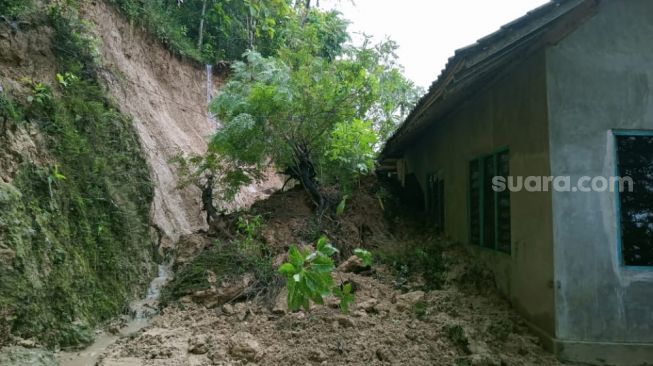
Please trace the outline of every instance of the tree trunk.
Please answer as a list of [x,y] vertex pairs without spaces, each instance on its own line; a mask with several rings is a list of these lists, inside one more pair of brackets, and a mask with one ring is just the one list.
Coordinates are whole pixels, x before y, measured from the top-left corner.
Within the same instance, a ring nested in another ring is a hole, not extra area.
[[310,153],[306,147],[299,145],[293,147],[295,161],[295,165],[291,167],[287,170],[287,174],[299,181],[312,199],[316,206],[317,215],[321,215],[328,207],[328,202],[321,190],[319,184],[316,179],[316,172],[314,166],[310,157]]
[[203,41],[203,33],[205,18],[206,10],[207,0],[204,0],[203,3],[200,22],[199,30],[198,45],[197,44],[198,50],[200,50],[201,52]]

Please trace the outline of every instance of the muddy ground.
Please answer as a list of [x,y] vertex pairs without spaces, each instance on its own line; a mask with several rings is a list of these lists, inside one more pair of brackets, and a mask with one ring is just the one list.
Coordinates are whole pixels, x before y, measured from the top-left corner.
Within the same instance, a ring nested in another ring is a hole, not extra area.
[[[356,300],[349,314],[342,314],[333,298],[323,306],[313,306],[310,311],[288,312],[285,306],[285,293],[277,287],[266,296],[238,298],[232,301],[195,302],[200,297],[190,294],[165,307],[149,326],[137,333],[119,340],[101,357],[100,366],[169,365],[282,365],[349,364],[372,365],[390,364],[423,365],[557,365],[555,358],[541,347],[539,339],[530,333],[524,322],[495,290],[489,273],[477,265],[461,245],[427,232],[421,224],[388,215],[388,201],[381,199],[383,191],[374,183],[366,183],[349,204],[343,216],[318,225],[320,232],[326,235],[345,252],[359,246],[370,248],[376,255],[376,263],[370,270],[357,274],[344,269],[334,272],[335,282],[350,281],[356,286]],[[277,265],[289,243],[310,244],[317,224],[304,191],[295,189],[288,192],[279,193],[254,206],[249,215],[258,213],[266,218],[259,235],[276,257]],[[392,258],[423,244],[429,247],[429,253],[441,253],[442,272],[434,287],[420,273],[398,270]],[[187,264],[200,252],[211,246],[211,240],[187,240],[191,248],[179,248]],[[233,283],[215,285],[214,273],[207,271],[208,281],[226,292]],[[336,259],[343,262],[348,255],[343,255]]]

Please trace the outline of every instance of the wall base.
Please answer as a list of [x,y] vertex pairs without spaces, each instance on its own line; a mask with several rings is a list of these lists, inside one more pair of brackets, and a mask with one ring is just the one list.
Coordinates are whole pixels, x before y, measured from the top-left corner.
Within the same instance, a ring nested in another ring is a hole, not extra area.
[[561,361],[578,362],[599,365],[634,366],[653,365],[653,343],[619,343],[595,342],[567,341],[555,339],[555,351],[557,356]]

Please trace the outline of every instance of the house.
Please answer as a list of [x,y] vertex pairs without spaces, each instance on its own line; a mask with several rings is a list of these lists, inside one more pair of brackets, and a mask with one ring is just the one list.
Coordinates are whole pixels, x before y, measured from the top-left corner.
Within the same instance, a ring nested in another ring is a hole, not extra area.
[[[397,176],[406,186],[418,187],[423,192],[425,208],[433,224],[451,238],[464,244],[493,270],[498,287],[550,348],[562,359],[590,363],[636,365],[653,362],[653,0],[561,0],[545,4],[468,47],[458,50],[448,63],[447,67],[385,146],[381,156],[382,169]],[[503,191],[500,182],[509,182]]]

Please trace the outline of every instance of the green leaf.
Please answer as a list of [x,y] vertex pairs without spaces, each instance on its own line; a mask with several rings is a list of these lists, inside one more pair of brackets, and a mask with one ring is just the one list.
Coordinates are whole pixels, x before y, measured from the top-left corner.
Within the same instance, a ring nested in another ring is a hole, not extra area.
[[371,267],[373,263],[373,258],[372,253],[366,250],[359,248],[358,248],[354,250],[354,254],[359,258],[360,258],[364,266],[369,267]]
[[288,254],[288,259],[291,264],[297,268],[300,268],[304,266],[305,260],[304,256],[301,254],[297,247],[293,245],[293,246],[290,247]]
[[284,263],[279,267],[278,272],[287,276],[290,276],[296,273],[296,269],[295,266],[291,263]]
[[344,211],[346,206],[346,202],[348,198],[348,195],[344,195],[342,199],[336,208],[336,216],[340,216]]
[[334,264],[332,259],[326,256],[319,256],[310,264],[310,270],[317,273],[328,273],[332,272],[335,268]]
[[343,313],[349,313],[349,305],[355,300],[355,296],[352,293],[352,285],[349,283],[347,283],[343,285],[342,284],[342,288],[337,287],[333,289],[333,292],[336,297],[340,299],[339,307]]
[[333,247],[329,242],[328,244],[327,237],[323,236],[319,238],[319,239],[316,246],[317,252],[321,253],[324,255],[329,257],[338,252],[337,248]]

